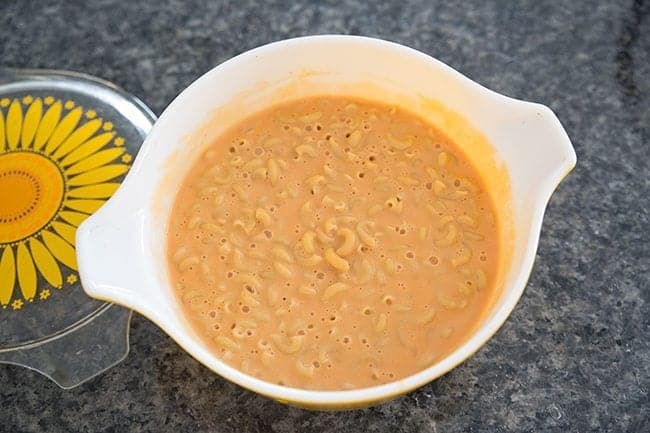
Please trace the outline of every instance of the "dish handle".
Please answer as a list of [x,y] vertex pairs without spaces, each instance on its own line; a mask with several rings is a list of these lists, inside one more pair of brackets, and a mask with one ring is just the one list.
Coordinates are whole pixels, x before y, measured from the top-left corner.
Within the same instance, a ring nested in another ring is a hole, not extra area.
[[143,237],[146,220],[143,210],[128,210],[116,201],[117,196],[113,198],[79,226],[76,236],[76,247],[80,278],[83,289],[90,297],[118,304],[127,307],[155,320],[160,313],[161,307],[158,301],[160,297],[152,296],[148,293],[157,286],[149,270],[151,266],[151,257],[147,257],[147,251]]
[[553,111],[546,106],[536,103],[515,100],[511,110],[506,111],[507,120],[499,125],[500,142],[505,143],[502,150],[506,155],[511,172],[511,177],[519,180],[522,195],[532,197],[540,197],[546,204],[551,195],[558,185],[576,165],[576,154],[573,146],[564,128]]

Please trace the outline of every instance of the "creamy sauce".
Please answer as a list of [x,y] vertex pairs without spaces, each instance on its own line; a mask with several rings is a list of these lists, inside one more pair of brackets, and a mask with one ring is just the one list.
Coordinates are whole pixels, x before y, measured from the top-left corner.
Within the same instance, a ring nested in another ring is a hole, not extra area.
[[403,378],[435,363],[461,345],[480,321],[495,291],[498,244],[497,222],[491,199],[476,169],[470,165],[457,145],[422,119],[402,109],[372,101],[333,96],[310,97],[278,105],[248,117],[219,137],[203,154],[184,178],[172,210],[168,239],[169,272],[177,298],[194,329],[219,358],[242,371],[268,381],[298,388],[338,390],[371,386]]

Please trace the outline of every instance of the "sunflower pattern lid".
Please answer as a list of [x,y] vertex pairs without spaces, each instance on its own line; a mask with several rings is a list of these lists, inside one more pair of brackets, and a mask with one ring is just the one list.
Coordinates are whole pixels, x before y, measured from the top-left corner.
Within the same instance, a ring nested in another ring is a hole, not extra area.
[[0,98],[0,249],[0,306],[20,311],[26,303],[47,300],[52,294],[52,288],[59,290],[65,285],[76,284],[75,233],[77,226],[102,205],[115,191],[123,174],[127,172],[133,156],[124,148],[124,140],[111,122],[98,117],[95,110],[78,106],[74,100],[63,101],[52,96],[38,97],[27,95],[20,99]]
[[85,75],[56,71],[24,71],[0,71],[0,356],[9,350],[45,342],[50,338],[75,329],[106,309],[108,304],[87,297],[80,286],[75,253],[75,235],[77,227],[111,197],[128,171],[140,145],[156,117],[140,101],[108,83]]

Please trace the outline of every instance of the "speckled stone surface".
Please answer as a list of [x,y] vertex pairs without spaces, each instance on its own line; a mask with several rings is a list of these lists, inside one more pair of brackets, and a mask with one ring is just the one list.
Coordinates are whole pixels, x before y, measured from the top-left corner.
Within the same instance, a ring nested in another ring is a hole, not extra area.
[[561,119],[577,150],[578,166],[552,197],[544,223],[537,259],[527,289],[511,317],[493,339],[472,358],[442,378],[417,391],[376,408],[344,413],[316,413],[282,406],[222,380],[197,363],[151,323],[137,314],[132,323],[131,354],[120,365],[74,390],[63,391],[36,373],[15,366],[0,366],[0,431],[13,432],[169,432],[327,432],[650,432],[650,308],[650,222],[650,4],[646,1],[576,1],[460,2],[364,2],[348,0],[323,2],[185,1],[50,1],[4,0],[0,2],[0,66],[71,69],[110,79],[143,99],[158,113],[189,83],[211,67],[246,49],[286,37],[324,33],[347,33],[384,37],[429,53],[497,92],[549,105]]

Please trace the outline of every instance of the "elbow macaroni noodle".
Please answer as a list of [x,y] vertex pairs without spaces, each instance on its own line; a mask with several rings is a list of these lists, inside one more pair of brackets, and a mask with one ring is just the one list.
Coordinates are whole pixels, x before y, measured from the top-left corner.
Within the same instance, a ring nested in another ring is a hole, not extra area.
[[249,116],[216,139],[184,179],[173,206],[168,237],[168,261],[170,281],[187,318],[208,347],[221,359],[246,373],[268,381],[300,388],[342,390],[375,385],[401,379],[443,358],[461,344],[477,324],[493,296],[498,253],[497,226],[493,205],[475,169],[445,134],[407,111],[375,102],[336,96],[321,96],[288,102]]

